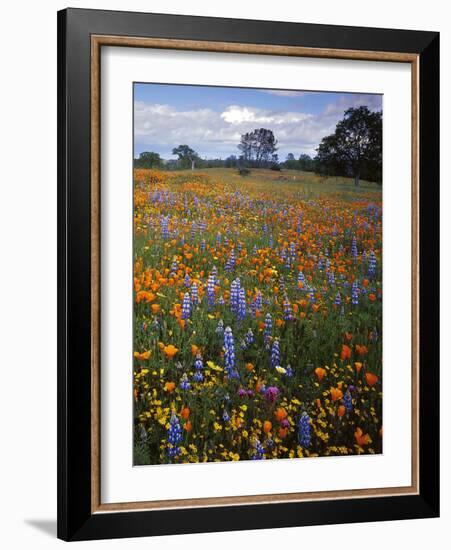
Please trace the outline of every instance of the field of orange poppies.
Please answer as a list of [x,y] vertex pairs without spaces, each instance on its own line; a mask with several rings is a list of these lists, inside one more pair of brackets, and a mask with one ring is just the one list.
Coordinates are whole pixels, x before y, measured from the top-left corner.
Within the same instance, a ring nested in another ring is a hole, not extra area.
[[311,174],[257,170],[242,178],[232,169],[185,172],[162,172],[136,169],[134,177],[134,461],[135,465],[171,463],[310,457],[382,452],[382,197],[380,187],[364,182],[358,189],[345,179],[325,179]]

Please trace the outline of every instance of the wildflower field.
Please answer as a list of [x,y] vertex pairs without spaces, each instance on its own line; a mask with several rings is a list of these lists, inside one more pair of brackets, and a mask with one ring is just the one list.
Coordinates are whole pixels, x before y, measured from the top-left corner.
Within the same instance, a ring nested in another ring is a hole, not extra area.
[[324,178],[304,172],[253,170],[249,177],[240,177],[233,169],[163,172],[135,168],[134,183],[134,465],[348,455],[382,452],[382,193],[379,185],[363,182],[359,188],[345,178]]

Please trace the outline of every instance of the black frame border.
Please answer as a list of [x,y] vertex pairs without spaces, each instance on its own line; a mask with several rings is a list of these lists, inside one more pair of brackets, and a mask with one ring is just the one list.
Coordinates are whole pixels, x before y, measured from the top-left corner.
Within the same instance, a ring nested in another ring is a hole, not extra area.
[[[439,33],[433,32],[354,27],[95,10],[69,8],[58,13],[58,537],[64,540],[82,540],[311,525],[438,517],[439,513]],[[91,38],[93,34],[227,42],[417,54],[419,58],[419,365],[420,376],[419,399],[419,495],[298,502],[122,512],[91,513],[91,202],[91,127],[90,104]]]

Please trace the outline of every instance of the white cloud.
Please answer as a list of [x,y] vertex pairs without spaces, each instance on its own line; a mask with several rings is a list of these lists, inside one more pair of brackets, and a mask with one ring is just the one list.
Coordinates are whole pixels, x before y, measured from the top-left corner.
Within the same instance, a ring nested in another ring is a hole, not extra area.
[[234,125],[239,125],[244,123],[273,124],[277,125],[286,124],[295,124],[313,116],[312,115],[298,112],[288,112],[272,111],[254,108],[236,106],[232,105],[219,115],[227,122]]
[[237,147],[241,135],[258,127],[266,126],[272,129],[278,142],[279,156],[283,160],[289,151],[297,156],[302,153],[315,154],[315,150],[323,137],[333,132],[336,124],[342,117],[347,108],[364,104],[373,109],[380,109],[380,97],[368,95],[362,96],[349,94],[326,106],[320,114],[314,114],[297,111],[278,111],[247,106],[229,105],[220,112],[207,108],[188,110],[180,110],[171,105],[161,104],[150,104],[140,101],[135,102],[135,144],[142,150],[155,150],[165,158],[170,158],[172,149],[180,144],[188,144],[204,157],[226,156],[239,153]]

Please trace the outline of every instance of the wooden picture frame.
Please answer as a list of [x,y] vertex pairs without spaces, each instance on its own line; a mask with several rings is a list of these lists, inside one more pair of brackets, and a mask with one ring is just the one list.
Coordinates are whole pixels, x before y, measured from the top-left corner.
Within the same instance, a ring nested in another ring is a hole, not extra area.
[[[439,514],[439,387],[438,304],[439,96],[439,34],[431,32],[363,28],[90,10],[68,9],[58,12],[58,317],[58,536],[65,540],[77,540],[337,523],[432,517]],[[341,59],[402,62],[411,64],[412,70],[412,401],[412,482],[410,487],[305,493],[295,493],[135,503],[102,504],[100,498],[100,199],[100,49],[111,45],[132,47]]]

